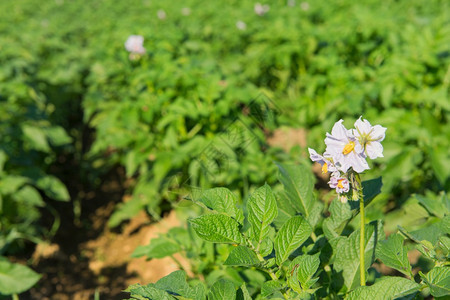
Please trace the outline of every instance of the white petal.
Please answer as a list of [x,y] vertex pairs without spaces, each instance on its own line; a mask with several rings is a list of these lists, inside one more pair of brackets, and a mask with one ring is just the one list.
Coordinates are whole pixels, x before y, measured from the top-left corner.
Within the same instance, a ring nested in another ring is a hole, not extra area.
[[310,155],[310,159],[315,162],[322,161],[324,160],[322,156],[317,153],[314,149],[308,148],[309,153]]
[[362,145],[357,141],[355,144],[355,149],[354,147],[355,152],[359,153],[357,154],[362,154],[364,151],[364,149]]
[[372,130],[370,137],[373,140],[379,141],[379,142],[383,141],[385,137],[385,133],[387,128],[383,127],[379,125],[375,125]]
[[340,140],[344,140],[347,139],[347,130],[342,123],[343,121],[342,119],[335,123],[332,129],[332,136]]
[[382,155],[383,150],[383,146],[378,142],[371,142],[366,145],[367,156],[368,154],[369,158],[374,159],[378,157],[383,157],[383,153]]
[[366,133],[366,134],[370,132],[371,128],[371,124],[365,119],[363,121],[361,120],[362,116],[355,122],[355,124],[354,125],[358,132],[362,134]]
[[347,140],[343,141],[335,138],[336,137],[329,135],[327,132],[327,136],[325,139],[325,143],[327,147],[326,150],[326,152],[333,156],[337,154],[342,153],[342,151],[346,144],[348,143]]
[[347,156],[351,161],[351,163],[350,164],[354,171],[358,173],[362,173],[365,170],[370,168],[368,165],[368,164],[364,157],[361,156],[354,152],[352,152],[347,155]]

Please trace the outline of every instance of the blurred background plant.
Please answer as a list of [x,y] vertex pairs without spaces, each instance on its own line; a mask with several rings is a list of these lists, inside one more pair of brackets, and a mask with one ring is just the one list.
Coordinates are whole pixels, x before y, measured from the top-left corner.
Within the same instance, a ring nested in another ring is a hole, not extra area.
[[[124,168],[127,201],[119,204],[109,220],[109,226],[116,228],[144,209],[155,220],[178,205],[192,185],[203,188],[226,186],[245,199],[254,188],[265,183],[276,184],[277,170],[273,161],[308,163],[305,145],[282,149],[289,137],[277,143],[270,140],[289,129],[303,129],[309,146],[321,151],[323,135],[338,119],[353,120],[361,116],[388,128],[384,156],[366,174],[367,178],[384,177],[382,191],[366,210],[369,220],[394,218],[398,225],[422,226],[421,211],[406,209],[417,206],[418,197],[434,198],[450,188],[450,133],[448,129],[450,70],[450,10],[448,1],[372,1],[274,1],[263,14],[255,13],[255,1],[219,1],[204,3],[197,0],[164,2],[138,1],[49,1],[21,0],[0,2],[0,99],[1,103],[0,186],[0,254],[9,255],[25,250],[28,241],[37,242],[51,237],[58,229],[59,209],[54,209],[55,201],[69,201],[76,221],[89,200],[79,186],[91,191],[101,185],[103,176],[113,169]],[[141,35],[147,52],[131,59],[123,44],[130,35]],[[40,220],[40,215],[52,215],[52,222]],[[418,213],[413,225],[409,211]],[[318,197],[325,202],[330,199],[321,192]],[[319,177],[316,185],[319,189],[325,180]]]

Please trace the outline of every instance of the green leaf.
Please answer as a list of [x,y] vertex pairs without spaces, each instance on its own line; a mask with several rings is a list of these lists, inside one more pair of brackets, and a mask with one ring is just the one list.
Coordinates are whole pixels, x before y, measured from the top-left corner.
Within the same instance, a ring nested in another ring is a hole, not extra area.
[[133,253],[132,253],[131,257],[140,257],[145,256],[150,259],[155,258],[161,258],[175,254],[181,250],[180,246],[174,242],[169,240],[165,238],[156,238],[151,240],[149,245],[137,247]]
[[[334,267],[337,272],[342,271],[345,285],[349,290],[356,288],[360,283],[360,262],[359,258],[360,240],[360,230],[358,229],[351,234],[350,236],[339,241],[336,248],[336,254],[334,262]],[[375,256],[375,247],[378,243],[378,240],[383,239],[385,235],[383,229],[381,221],[375,221],[365,226],[365,264],[364,269],[367,270],[371,265]]]
[[136,299],[162,300],[174,300],[175,298],[169,295],[166,291],[162,290],[159,289],[155,287],[155,284],[150,283],[149,285],[143,286],[139,284],[132,285],[128,287],[125,291],[130,293],[130,296]]
[[260,262],[257,256],[253,251],[248,248],[244,246],[238,246],[234,248],[233,249],[224,263],[224,265],[244,266],[248,266],[255,265],[259,264]]
[[237,207],[238,199],[236,195],[226,188],[220,187],[202,191],[200,195],[193,195],[194,201],[198,201],[202,203],[210,209],[214,210],[221,213],[225,214],[233,218],[242,224],[244,218],[242,210]]
[[32,148],[39,151],[46,152],[48,153],[51,150],[47,140],[47,137],[44,131],[40,128],[32,126],[27,125],[23,125],[22,128],[25,139],[29,142]]
[[11,175],[7,175],[9,176],[3,177],[0,181],[0,194],[5,195],[16,193],[19,188],[21,187],[30,180],[27,177]]
[[314,283],[317,282],[318,278],[313,278],[320,264],[319,253],[313,255],[304,255],[296,257],[289,265],[288,281],[288,285],[295,291],[300,294],[304,292],[310,293],[315,291],[313,290],[309,290]]
[[443,267],[436,267],[431,270],[425,275],[421,272],[419,272],[420,276],[426,283],[430,289],[430,293],[435,297],[441,297],[450,295],[450,267],[447,266]]
[[[381,177],[365,181],[362,182],[363,193],[363,197],[365,206],[367,206],[377,195],[381,193],[382,181]],[[350,206],[352,210],[358,210],[359,208],[359,201],[349,201]]]
[[289,200],[294,208],[308,218],[311,213],[311,210],[314,204],[313,190],[314,182],[314,177],[313,177],[310,169],[303,165],[286,165],[277,163],[279,170],[279,179],[284,186],[284,188]]
[[312,233],[312,229],[308,222],[301,216],[294,216],[285,223],[282,227],[277,234],[275,238],[275,245],[276,261],[279,266],[288,258],[291,253],[299,247],[302,243],[306,241],[311,234]]
[[298,279],[303,289],[306,290],[310,288],[319,278],[312,279],[317,270],[320,264],[320,260],[319,258],[320,252],[315,255],[306,255],[300,256],[298,271]]
[[446,180],[450,177],[450,171],[448,167],[445,167],[449,165],[450,161],[450,156],[448,152],[448,148],[446,147],[434,147],[432,150],[430,146],[430,151],[431,165],[437,178],[442,185],[445,185]]
[[186,275],[185,271],[179,270],[173,272],[157,281],[154,286],[159,289],[164,290],[170,294],[177,296],[190,297],[191,293],[191,289],[189,285],[186,281]]
[[416,292],[420,289],[420,285],[412,281],[405,278],[399,277],[392,277],[384,277],[371,286],[365,286],[359,287],[348,294],[348,296],[344,299],[349,300],[357,300],[390,299],[394,299],[408,295]]
[[320,201],[316,201],[313,206],[310,212],[310,214],[307,218],[307,220],[314,230],[315,226],[316,227],[320,220],[322,216],[322,213],[324,208],[324,204],[321,202]]
[[70,200],[70,196],[66,187],[59,179],[51,175],[47,175],[38,179],[36,182],[36,186],[44,191],[44,192],[49,198],[60,201],[64,201],[66,202]]
[[430,193],[426,195],[428,196],[416,195],[415,196],[415,197],[422,206],[431,214],[440,218],[444,218],[445,215],[448,214],[448,210],[445,203],[444,202],[444,194],[443,194],[439,197],[432,197],[431,193]]
[[231,281],[224,279],[220,279],[220,280],[215,282],[212,286],[209,293],[208,294],[208,300],[221,300],[228,299],[232,300],[236,299],[236,290],[233,283]]
[[441,236],[450,232],[450,215],[446,215],[443,219],[436,222],[426,227],[413,231],[409,232],[400,226],[398,226],[402,233],[406,235],[409,238],[421,244],[424,241],[429,241],[432,245],[436,245],[440,237]]
[[262,285],[261,292],[261,296],[263,297],[267,297],[274,293],[275,292],[281,290],[284,286],[284,284],[280,281],[276,280],[269,280],[271,281],[267,281]]
[[135,197],[132,198],[132,199],[124,203],[120,203],[116,208],[112,215],[111,216],[108,221],[108,226],[111,227],[115,227],[119,225],[122,221],[129,219],[140,212],[143,207],[143,205],[139,198]]
[[206,300],[206,290],[205,286],[201,283],[196,284],[191,290],[191,298],[197,300]]
[[45,128],[45,132],[47,136],[50,143],[55,146],[60,146],[68,144],[72,142],[72,139],[61,126],[53,126],[53,127]]
[[269,229],[270,225],[277,215],[277,207],[275,198],[270,187],[266,183],[264,186],[256,190],[250,197],[247,203],[248,217],[249,222],[251,226],[250,230],[252,238],[257,241],[256,249],[259,250],[261,242],[267,237],[269,233]]
[[408,260],[407,251],[403,244],[404,239],[402,235],[397,233],[389,236],[388,240],[381,241],[376,249],[376,257],[380,259],[384,264],[401,272],[408,276],[412,276],[411,270],[411,266]]
[[246,286],[245,281],[241,286],[239,290],[238,288],[237,295],[236,299],[239,300],[252,300],[252,299],[250,295]]
[[190,220],[193,228],[200,238],[210,242],[221,243],[243,244],[245,240],[243,236],[239,230],[239,223],[233,219],[225,215],[221,214],[208,214]]
[[21,293],[29,289],[39,280],[41,276],[29,268],[23,265],[19,264],[12,263],[6,260],[0,260],[0,294],[6,295],[17,294]]
[[26,185],[27,186],[22,187],[19,191],[13,194],[12,196],[15,201],[21,202],[34,206],[44,207],[45,206],[45,202],[43,201],[41,196],[38,191],[34,188],[30,186]]
[[364,200],[364,204],[367,206],[377,195],[381,193],[382,183],[382,177],[377,178],[365,181],[362,182],[363,194]]
[[4,172],[4,167],[5,163],[8,159],[8,155],[2,150],[0,150],[0,174],[3,174]]
[[324,220],[323,225],[323,230],[326,237],[330,240],[335,237],[339,236],[342,232],[344,228],[346,223],[352,216],[352,214],[349,203],[342,203],[339,201],[335,200],[331,202],[329,209],[330,217]]

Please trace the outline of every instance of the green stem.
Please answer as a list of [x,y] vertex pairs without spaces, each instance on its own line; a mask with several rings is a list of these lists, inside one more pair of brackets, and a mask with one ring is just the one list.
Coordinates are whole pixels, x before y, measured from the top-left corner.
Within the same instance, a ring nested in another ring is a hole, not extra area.
[[17,294],[13,294],[12,297],[13,300],[19,300],[19,298]]
[[186,271],[182,264],[180,263],[178,259],[177,259],[172,255],[170,255],[170,257],[177,265],[181,270]]
[[[268,269],[265,269],[265,270],[270,276],[272,280],[277,281],[278,281],[278,277],[274,274],[272,270]],[[260,262],[265,262],[265,261],[261,254],[257,252],[256,255]],[[288,294],[287,296],[286,292],[282,292],[282,294],[285,299],[289,299]]]
[[360,204],[360,256],[360,278],[361,286],[365,286],[366,285],[365,274],[365,223],[364,200],[362,195],[361,194],[359,198]]

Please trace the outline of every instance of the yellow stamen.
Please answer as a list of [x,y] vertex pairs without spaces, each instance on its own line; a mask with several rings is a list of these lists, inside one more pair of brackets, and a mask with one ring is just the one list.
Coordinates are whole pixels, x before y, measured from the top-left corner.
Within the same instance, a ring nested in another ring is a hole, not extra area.
[[342,190],[344,187],[342,183],[343,179],[339,179],[338,182],[337,187],[341,188]]
[[328,172],[328,168],[327,163],[324,163],[322,167],[322,174],[324,174]]
[[355,147],[355,142],[353,141],[351,141],[347,144],[346,144],[342,152],[345,155],[350,154],[348,153],[352,152]]

